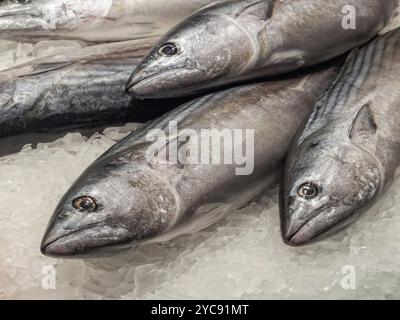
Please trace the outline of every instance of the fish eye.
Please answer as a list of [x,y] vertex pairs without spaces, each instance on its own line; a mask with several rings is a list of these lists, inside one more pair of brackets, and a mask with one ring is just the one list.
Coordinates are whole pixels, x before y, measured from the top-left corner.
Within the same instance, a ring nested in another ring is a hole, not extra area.
[[300,185],[300,186],[297,191],[298,196],[308,200],[314,198],[319,194],[320,190],[319,186],[316,184],[312,182],[307,182]]
[[83,197],[76,198],[73,202],[72,204],[75,209],[81,212],[93,212],[98,210],[99,208],[100,210],[100,206],[97,201],[93,197],[87,196],[81,196]]
[[12,2],[19,4],[28,4],[32,2],[32,0],[12,0]]
[[176,44],[172,43],[167,43],[163,45],[158,49],[158,53],[161,55],[171,57],[169,56],[173,56],[179,53],[179,48]]

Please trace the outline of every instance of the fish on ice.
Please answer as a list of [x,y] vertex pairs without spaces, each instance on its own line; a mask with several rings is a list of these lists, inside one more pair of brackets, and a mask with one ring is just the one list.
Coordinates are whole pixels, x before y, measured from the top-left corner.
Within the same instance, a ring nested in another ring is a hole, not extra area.
[[[239,87],[202,97],[183,105],[119,142],[91,165],[77,180],[59,203],[50,221],[42,241],[41,250],[46,256],[76,258],[93,258],[111,254],[147,243],[166,241],[178,236],[206,228],[258,196],[276,180],[291,140],[298,128],[311,112],[313,106],[337,73],[339,68],[331,67],[283,80]],[[224,160],[226,155],[232,155],[233,150],[246,151],[245,163]],[[209,159],[208,151],[211,158],[220,160],[207,162],[191,160],[196,154]],[[209,144],[205,153],[200,154],[198,147],[211,140],[218,142]],[[191,161],[183,161],[179,156],[177,161],[171,161],[177,153],[186,156]],[[155,139],[159,134],[168,132],[165,139]],[[171,123],[175,123],[178,130],[170,130]],[[246,172],[238,172],[246,167],[251,168]],[[223,149],[220,143],[223,136]],[[183,134],[189,130],[191,135]],[[202,135],[204,129],[208,135]]]

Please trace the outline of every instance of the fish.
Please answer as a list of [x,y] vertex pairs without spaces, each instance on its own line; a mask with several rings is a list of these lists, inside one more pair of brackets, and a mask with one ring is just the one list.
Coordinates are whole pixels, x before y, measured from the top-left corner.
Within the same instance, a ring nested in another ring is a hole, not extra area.
[[113,42],[139,39],[162,35],[170,28],[192,13],[204,6],[209,4],[215,0],[169,0],[167,6],[163,0],[87,0],[83,1],[77,0],[1,0],[0,5],[0,39],[27,42],[36,42],[42,40],[58,40],[62,39],[77,40],[90,43],[107,42]]
[[[229,85],[271,77],[323,62],[343,54],[373,38],[387,23],[397,3],[397,0],[329,0],[325,1],[315,0],[240,0],[219,2],[199,10],[167,33],[146,57],[140,65],[134,69],[126,88],[131,95],[143,98],[165,98],[199,94],[215,90]],[[355,25],[350,24],[355,20]]]
[[317,104],[311,116],[298,132],[289,151],[281,186],[280,209],[281,228],[283,240],[292,247],[310,244],[326,238],[339,232],[361,217],[367,211],[377,205],[393,182],[400,157],[400,89],[399,85],[400,63],[400,27],[375,39],[363,47],[354,49],[334,83]]
[[[110,255],[151,243],[158,243],[201,230],[213,224],[250,201],[276,181],[290,142],[301,123],[310,113],[317,100],[337,74],[340,68],[331,66],[325,69],[274,81],[233,88],[198,98],[181,106],[121,140],[86,169],[60,201],[51,218],[42,240],[41,249],[43,255],[66,258],[96,258]],[[233,152],[243,154],[243,161],[236,161]],[[184,155],[183,160],[175,155]]]
[[149,102],[139,101],[126,94],[124,87],[130,75],[130,67],[139,62],[155,42],[156,38],[136,40],[87,47],[40,59],[0,72],[0,137],[5,137],[28,133],[71,128],[85,128],[99,125],[132,121],[144,121],[155,118],[165,112],[171,107],[177,107],[182,101],[173,101],[155,106]]

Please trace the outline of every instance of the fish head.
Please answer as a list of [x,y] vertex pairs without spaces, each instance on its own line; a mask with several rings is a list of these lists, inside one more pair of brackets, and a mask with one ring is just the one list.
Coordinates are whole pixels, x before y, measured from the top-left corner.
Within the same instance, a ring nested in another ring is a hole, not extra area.
[[357,219],[362,213],[366,211],[377,195],[380,187],[380,172],[376,162],[372,159],[362,150],[351,145],[344,145],[339,142],[321,142],[316,139],[311,139],[301,144],[300,148],[295,148],[288,156],[280,193],[280,208],[281,228],[283,240],[291,246],[300,246],[315,242],[336,233]]
[[69,30],[75,29],[85,24],[96,22],[99,17],[103,17],[110,8],[110,0],[95,1],[95,0],[84,1],[68,0],[4,0],[0,2],[0,32],[6,32],[10,33],[15,32],[20,33],[37,31],[46,34],[60,29]]
[[41,248],[42,253],[48,256],[66,258],[95,258],[105,256],[136,247],[142,243],[163,235],[169,227],[176,211],[175,199],[167,186],[141,169],[133,168],[128,165],[110,162],[108,163],[98,163],[89,168],[75,183],[59,203],[50,221],[42,241]]
[[[210,82],[217,86],[219,79],[239,74],[252,54],[252,46],[247,44],[248,40],[244,34],[228,26],[221,27],[222,22],[211,15],[196,15],[179,25],[165,36],[145,58],[141,64],[136,68],[128,82],[126,88],[127,92],[133,96],[141,98],[163,98],[184,96],[196,94],[211,88]],[[233,49],[240,44],[242,50]],[[222,31],[227,35],[221,34]]]

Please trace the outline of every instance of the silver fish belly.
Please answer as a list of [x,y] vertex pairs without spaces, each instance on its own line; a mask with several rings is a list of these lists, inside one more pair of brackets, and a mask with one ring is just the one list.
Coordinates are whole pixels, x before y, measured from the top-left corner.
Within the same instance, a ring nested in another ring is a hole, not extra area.
[[[308,75],[284,80],[241,87],[206,96],[185,104],[139,131],[132,134],[114,146],[85,171],[66,194],[57,207],[43,238],[42,251],[46,255],[58,257],[99,257],[147,243],[166,241],[180,235],[197,231],[209,226],[250,201],[275,181],[291,140],[297,129],[311,111],[312,107],[337,73],[339,68],[331,67]],[[241,156],[246,149],[250,150],[244,162],[225,159],[224,155],[218,160],[221,150],[229,156],[232,150],[240,150]],[[175,154],[181,154],[182,150],[185,155],[199,153],[204,161],[173,161]],[[203,138],[199,141],[198,137],[220,141],[221,145],[211,143],[211,147],[199,150]],[[154,138],[165,132],[166,140],[158,140]],[[178,128],[176,132],[169,127],[175,123]],[[236,171],[247,167],[249,171],[245,173]],[[189,130],[192,134],[184,137],[184,132]],[[209,150],[217,150],[217,155]]]
[[397,0],[264,0],[242,0],[220,2],[202,9],[168,32],[132,75],[127,87],[128,92],[134,96],[154,98],[183,96],[205,91],[224,85],[242,81],[281,74],[325,61],[342,54],[368,41],[385,26],[397,4]]
[[400,88],[399,84],[400,64],[400,29],[396,29],[374,40],[365,46],[352,52],[335,83],[319,102],[305,126],[300,131],[293,144],[285,167],[281,193],[281,218],[283,239],[290,245],[303,245],[331,235],[342,229],[354,221],[376,203],[392,182],[400,157]]
[[213,0],[169,0],[167,6],[163,0],[32,0],[12,0],[8,1],[0,1],[0,39],[28,42],[34,42],[39,40],[60,39],[71,39],[92,42],[111,42],[138,39],[161,35],[174,25],[203,6],[213,2]]
[[78,127],[99,125],[112,122],[127,121],[130,116],[140,116],[137,112],[140,104],[125,93],[124,86],[130,75],[129,68],[143,57],[155,40],[149,39],[132,41],[88,47],[77,51],[36,60],[8,70],[0,72],[0,137],[14,135],[34,131],[43,131],[51,129],[59,129],[63,127]]

